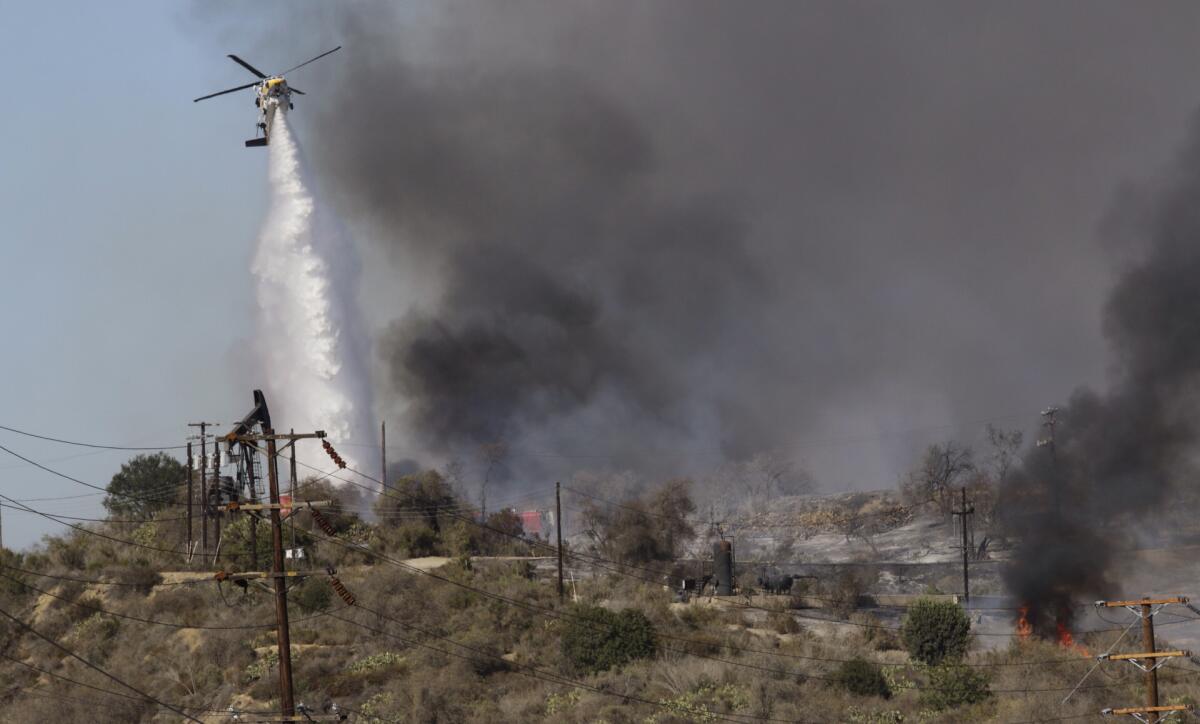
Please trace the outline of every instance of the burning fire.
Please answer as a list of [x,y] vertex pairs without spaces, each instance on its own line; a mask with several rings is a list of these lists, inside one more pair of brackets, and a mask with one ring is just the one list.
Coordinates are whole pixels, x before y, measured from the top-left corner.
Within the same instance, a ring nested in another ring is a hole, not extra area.
[[[1091,658],[1090,650],[1075,641],[1073,636],[1066,623],[1066,617],[1061,616],[1056,619],[1056,640],[1061,647],[1080,653],[1084,657]],[[1030,607],[1027,603],[1019,608],[1019,616],[1015,625],[1016,634],[1019,640],[1023,642],[1028,640],[1035,630],[1029,618]]]
[[1029,605],[1022,605],[1019,610],[1020,614],[1016,626],[1016,631],[1021,641],[1027,640],[1034,630],[1027,617],[1029,609]]
[[1056,623],[1058,642],[1060,646],[1080,653],[1083,657],[1087,658],[1091,657],[1090,651],[1085,647],[1075,642],[1073,636],[1062,620],[1060,618]]

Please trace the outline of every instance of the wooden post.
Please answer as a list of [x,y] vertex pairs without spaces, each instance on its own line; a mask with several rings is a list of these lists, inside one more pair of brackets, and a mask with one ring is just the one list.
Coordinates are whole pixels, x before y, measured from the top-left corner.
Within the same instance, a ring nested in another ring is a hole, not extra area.
[[[1152,658],[1143,659],[1143,664],[1148,669],[1145,673],[1146,693],[1146,703],[1149,708],[1146,712],[1148,722],[1157,722],[1160,718],[1155,710],[1159,705],[1157,677],[1157,671],[1154,667],[1158,663]],[[1142,627],[1145,652],[1155,652],[1155,646],[1152,608],[1150,604],[1142,604],[1141,609]],[[1153,715],[1153,720],[1149,719]]]
[[381,476],[380,480],[381,484],[381,495],[386,487],[387,466],[386,461],[386,450],[387,446],[386,439],[386,421],[381,421]]
[[968,508],[965,485],[961,490],[961,510],[952,512],[954,515],[959,516],[960,520],[962,548],[963,581],[964,603],[969,603],[969,574],[968,570],[969,558],[969,551],[967,525],[967,517],[974,513],[973,507]]
[[188,471],[187,488],[187,549],[189,557],[192,553],[193,529],[192,525],[193,521],[193,498],[194,464],[192,448],[192,442],[187,442],[187,467]]
[[[221,515],[219,509],[216,511],[209,511],[213,513],[214,539],[216,542],[216,554],[219,554],[221,535],[220,525]],[[220,477],[219,460],[214,462],[214,474],[213,485],[219,492],[220,488]],[[219,455],[213,457],[219,458]],[[214,555],[214,564],[216,559]]]
[[[207,512],[207,471],[208,463],[205,431],[206,423],[202,422],[198,424],[201,430],[200,436],[201,444],[201,479],[202,513]],[[202,529],[202,536],[203,546],[207,554],[208,550],[207,529],[207,521],[206,516],[202,516],[205,518]]]
[[[281,713],[284,717],[293,716],[295,711],[290,652],[290,635],[287,602],[287,587],[285,577],[276,575],[273,579],[275,593],[277,620],[277,632],[280,678]],[[272,506],[270,513],[273,555],[272,570],[273,574],[281,574],[284,570],[283,535],[279,506],[280,500],[276,454],[276,442],[271,429],[264,429],[263,434],[268,436],[267,443],[269,499]]]
[[561,486],[559,482],[556,482],[556,515],[555,522],[557,542],[557,582],[558,594],[561,604],[564,599],[563,553],[562,532],[562,523],[563,525],[561,502]]
[[[297,469],[296,448],[297,440],[293,437],[290,443],[291,448],[290,453],[290,476],[289,493],[292,503],[292,511],[289,517],[289,526],[291,534],[291,545],[292,549],[296,549],[296,544],[295,525]],[[290,434],[294,436],[294,429],[290,429]]]

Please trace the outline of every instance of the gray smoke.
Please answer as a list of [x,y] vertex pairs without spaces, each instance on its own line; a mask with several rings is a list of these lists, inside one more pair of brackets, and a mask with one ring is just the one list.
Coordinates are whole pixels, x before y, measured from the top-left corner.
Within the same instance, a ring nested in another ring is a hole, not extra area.
[[1077,390],[1059,416],[1053,452],[1048,445],[1031,452],[1009,495],[1011,521],[1021,534],[1022,552],[1006,572],[1010,589],[1043,612],[1068,610],[1070,603],[1117,591],[1107,574],[1112,559],[1114,532],[1143,521],[1149,514],[1162,515],[1165,502],[1178,507],[1185,485],[1194,486],[1200,438],[1196,412],[1200,398],[1200,231],[1200,126],[1197,122],[1186,146],[1148,209],[1138,209],[1141,221],[1131,229],[1149,240],[1148,250],[1123,272],[1106,305],[1104,327],[1113,362],[1113,383],[1107,392]]
[[[844,3],[564,2],[282,3],[262,10],[261,22],[207,3],[198,12],[229,27],[220,52],[255,49],[269,68],[341,42],[346,49],[291,79],[307,92],[293,116],[325,190],[382,263],[367,269],[368,303],[378,329],[377,405],[386,417],[407,414],[414,455],[505,439],[529,476],[598,463],[684,471],[771,448],[807,457],[827,486],[889,487],[928,438],[890,433],[1036,411],[1077,383],[1102,381],[1106,361],[1097,312],[1110,285],[1110,259],[1096,250],[1095,228],[1120,181],[1160,165],[1187,105],[1176,91],[1200,62],[1186,22],[1115,4],[969,6],[933,3],[887,7]],[[865,440],[852,446],[809,445],[832,437]],[[266,37],[246,37],[247,28],[266,28]]]

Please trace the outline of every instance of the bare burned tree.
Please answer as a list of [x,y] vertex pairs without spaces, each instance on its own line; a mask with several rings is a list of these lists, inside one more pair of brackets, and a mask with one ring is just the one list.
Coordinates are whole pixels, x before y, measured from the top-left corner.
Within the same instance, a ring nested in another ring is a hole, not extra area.
[[1003,484],[1012,468],[1019,458],[1019,454],[1023,441],[1023,433],[1017,429],[1006,431],[989,423],[986,428],[991,451],[988,457],[988,462],[997,484]]
[[954,505],[954,494],[957,488],[965,484],[969,476],[977,470],[971,447],[952,441],[931,445],[926,451],[919,466],[909,474],[901,484],[902,495],[909,504],[918,505],[930,502],[934,504],[941,514],[948,517]]
[[626,565],[670,564],[697,535],[691,517],[696,508],[690,494],[691,481],[684,479],[673,479],[640,497],[627,499],[616,505],[594,502],[587,505],[582,512],[583,531],[591,541],[591,549],[601,557]]
[[985,465],[981,466],[970,479],[967,485],[968,494],[975,509],[978,521],[984,525],[990,525],[995,519],[996,509],[1001,497],[1001,490],[1019,462],[1024,435],[1020,430],[1005,430],[989,424],[986,429],[990,448]]
[[445,462],[441,471],[443,476],[455,495],[464,499],[468,498],[466,491],[466,467],[461,459],[457,456],[453,456]]
[[492,478],[498,467],[502,465],[508,456],[508,445],[502,441],[498,441],[491,443],[486,443],[480,446],[480,452],[485,464],[485,469],[480,490],[480,504],[482,516],[486,519],[487,511],[487,495]]
[[732,515],[743,506],[756,511],[780,496],[800,495],[814,492],[817,487],[810,473],[791,459],[774,452],[764,451],[740,462],[726,464],[721,466],[702,481],[700,498],[717,516],[723,518]]

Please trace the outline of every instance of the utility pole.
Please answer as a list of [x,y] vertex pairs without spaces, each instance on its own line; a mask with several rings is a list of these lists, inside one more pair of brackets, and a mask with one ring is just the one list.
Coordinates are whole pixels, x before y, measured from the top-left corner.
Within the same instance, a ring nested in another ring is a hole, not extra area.
[[953,511],[953,515],[960,517],[960,523],[962,543],[963,584],[964,594],[964,602],[969,604],[969,582],[968,565],[969,555],[968,532],[968,516],[973,515],[974,511],[973,506],[968,507],[966,489],[964,485],[961,489],[961,509],[958,511]]
[[561,604],[564,599],[563,552],[562,533],[561,484],[556,481],[556,512],[555,523],[557,542],[557,582],[558,594]]
[[1155,646],[1153,617],[1167,605],[1176,604],[1186,605],[1188,601],[1184,597],[1154,598],[1118,601],[1100,601],[1095,605],[1111,608],[1124,606],[1142,619],[1143,643],[1144,652],[1125,654],[1107,654],[1099,657],[1100,661],[1108,660],[1112,661],[1125,660],[1143,671],[1145,676],[1146,700],[1145,706],[1103,710],[1101,714],[1130,715],[1146,724],[1156,724],[1164,719],[1163,714],[1190,710],[1189,705],[1178,705],[1160,706],[1159,701],[1157,670],[1171,658],[1190,656],[1190,652],[1178,650],[1174,651],[1156,651]]
[[[256,461],[257,445],[250,443],[243,443],[243,455],[249,487],[250,501],[257,504],[256,483],[254,469],[254,465]],[[249,523],[251,565],[254,569],[258,569],[257,542],[257,516],[251,516]]]
[[[1145,676],[1147,707],[1158,707],[1159,701],[1157,674],[1157,670],[1154,666],[1155,662],[1151,657],[1143,660],[1143,666],[1147,668]],[[1143,647],[1146,652],[1156,652],[1155,645],[1153,618],[1150,604],[1141,604],[1141,611],[1143,642]]]
[[271,428],[264,428],[263,432],[267,439],[269,496],[271,505],[270,516],[272,531],[273,558],[272,571],[275,575],[273,580],[275,590],[280,671],[281,713],[285,716],[295,715],[294,697],[291,674],[290,637],[287,603],[287,587],[285,579],[281,575],[284,571],[284,561],[282,529],[279,506],[280,502],[276,454],[276,441]]
[[[208,508],[207,498],[205,498],[204,506],[207,513],[213,516],[214,540],[218,555],[220,546],[221,538],[220,521],[221,523],[220,511],[214,511]],[[213,484],[215,489],[220,490],[220,481],[219,454],[215,456],[214,465],[214,475]],[[204,544],[207,553],[207,524],[205,527]],[[216,560],[214,557],[214,564]]]
[[193,509],[193,495],[194,465],[192,443],[189,441],[186,448],[188,476],[187,485],[187,548],[189,559],[192,553],[193,545],[192,525]]
[[1036,444],[1039,447],[1048,446],[1051,456],[1053,507],[1056,521],[1061,519],[1061,478],[1058,467],[1057,460],[1055,438],[1056,416],[1059,411],[1059,407],[1051,406],[1042,411],[1041,416],[1045,419],[1042,425],[1048,429],[1048,437],[1038,440]]
[[[202,421],[193,423],[187,423],[187,427],[197,427],[200,431],[199,436],[190,436],[191,440],[199,439],[201,447],[200,465],[201,473],[201,492],[202,536],[202,544],[205,552],[208,552],[207,535],[207,518],[209,512],[207,506],[207,475],[208,461],[206,444],[208,436],[206,432],[208,426],[215,426],[222,423],[207,421]],[[214,450],[219,458],[219,452],[216,441],[214,444]],[[219,465],[214,465],[214,470],[219,470]],[[189,487],[189,506],[190,504],[191,491]],[[190,512],[189,514],[189,529],[190,527]],[[191,479],[189,475],[189,484]]]
[[[289,464],[290,470],[289,492],[292,508],[289,517],[289,526],[291,534],[291,547],[294,551],[296,547],[295,525],[296,501],[297,467],[296,448],[294,437],[291,443]],[[294,436],[294,429],[290,429],[289,434]]]
[[381,491],[381,495],[386,487],[387,475],[387,471],[386,452],[387,448],[386,437],[386,421],[381,421]]
[[[285,570],[278,469],[277,460],[277,440],[287,440],[293,448],[292,455],[294,459],[296,440],[307,438],[324,438],[324,432],[318,431],[313,433],[277,435],[273,431],[265,397],[260,390],[254,390],[255,408],[224,437],[227,442],[240,444],[246,456],[252,456],[260,450],[258,442],[266,442],[268,492],[269,500],[268,504],[260,504],[253,498],[254,458],[250,457],[245,461],[251,486],[251,503],[231,502],[227,507],[231,510],[245,510],[251,514],[252,547],[255,543],[253,523],[261,510],[268,510],[271,525],[272,563],[271,574],[276,604],[281,712],[280,721],[297,721],[292,675],[286,577],[290,574]],[[256,426],[262,431],[256,435],[253,431]],[[294,499],[288,506],[294,506]]]

